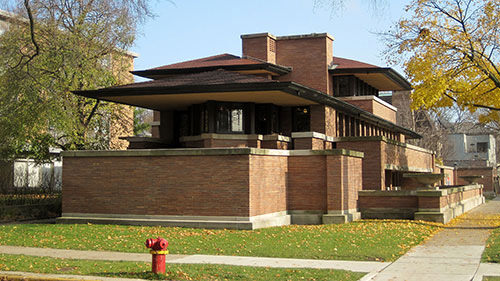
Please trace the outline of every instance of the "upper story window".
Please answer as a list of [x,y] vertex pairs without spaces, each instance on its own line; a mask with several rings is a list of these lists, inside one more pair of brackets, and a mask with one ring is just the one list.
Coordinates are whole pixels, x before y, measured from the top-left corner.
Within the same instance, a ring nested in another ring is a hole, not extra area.
[[293,132],[306,132],[310,131],[310,109],[309,105],[304,107],[296,107],[292,108],[292,126]]
[[486,153],[488,149],[488,143],[486,142],[478,142],[477,145],[477,152],[480,153]]
[[244,108],[243,104],[231,103],[219,103],[216,108],[216,119],[215,117],[216,125],[216,133],[244,133]]
[[270,134],[279,132],[279,108],[272,104],[255,104],[255,133],[260,134]]
[[357,96],[365,96],[369,95],[378,96],[378,90],[357,77],[353,75],[345,75],[341,76],[333,76],[333,86],[334,96],[340,97]]

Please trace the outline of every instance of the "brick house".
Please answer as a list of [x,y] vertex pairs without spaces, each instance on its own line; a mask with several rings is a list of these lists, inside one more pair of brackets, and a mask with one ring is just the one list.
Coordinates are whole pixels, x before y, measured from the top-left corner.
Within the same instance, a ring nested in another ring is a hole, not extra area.
[[432,172],[434,168],[434,153],[406,143],[405,139],[422,137],[416,133],[396,124],[396,108],[377,97],[381,91],[411,90],[410,84],[394,70],[334,56],[332,50],[333,38],[327,33],[277,37],[268,33],[241,35],[243,57],[225,54],[138,71],[131,73],[153,80],[91,91],[74,92],[82,96],[147,108],[155,110],[152,138],[126,138],[130,142],[128,151],[72,151],[64,153],[63,190],[63,215],[59,222],[91,221],[104,223],[153,224],[204,227],[253,228],[289,224],[342,223],[360,218],[358,196],[360,190],[384,191],[414,186],[402,177],[403,172]]

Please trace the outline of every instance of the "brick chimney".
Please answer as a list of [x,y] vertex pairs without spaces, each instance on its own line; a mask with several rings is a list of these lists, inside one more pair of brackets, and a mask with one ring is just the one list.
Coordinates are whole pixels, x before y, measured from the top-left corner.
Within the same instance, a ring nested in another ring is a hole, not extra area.
[[255,34],[241,35],[242,43],[242,52],[243,56],[253,57],[267,62],[275,64],[276,62],[276,37],[271,34],[267,33],[258,33],[260,34]]
[[242,41],[243,56],[253,57],[267,62],[289,67],[293,69],[291,73],[277,78],[282,81],[293,81],[320,91],[327,94],[332,95],[333,91],[332,82],[332,78],[328,71],[329,66],[333,63],[333,37],[326,33],[315,33],[303,35],[281,36],[276,37],[268,33],[261,33],[257,34],[241,35]]

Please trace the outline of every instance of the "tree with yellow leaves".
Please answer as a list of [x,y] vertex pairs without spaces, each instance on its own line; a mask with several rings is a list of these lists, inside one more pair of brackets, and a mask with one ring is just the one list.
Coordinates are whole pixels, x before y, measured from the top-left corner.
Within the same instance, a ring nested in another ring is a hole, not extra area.
[[412,95],[414,108],[426,108],[447,107],[455,103],[462,108],[474,112],[478,109],[482,109],[482,121],[498,121],[500,116],[500,0],[415,0],[407,7],[408,17],[401,19],[393,30],[384,35],[388,43],[388,58],[394,63],[402,63],[411,82],[415,89]]

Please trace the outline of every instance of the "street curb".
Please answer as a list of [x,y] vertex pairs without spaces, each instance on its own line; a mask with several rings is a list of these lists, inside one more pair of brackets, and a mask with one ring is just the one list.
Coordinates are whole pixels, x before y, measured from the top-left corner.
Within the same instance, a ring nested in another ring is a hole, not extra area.
[[144,279],[138,279],[118,278],[106,277],[90,276],[78,275],[56,274],[30,273],[31,272],[4,271],[0,271],[0,280],[13,281],[147,281]]

